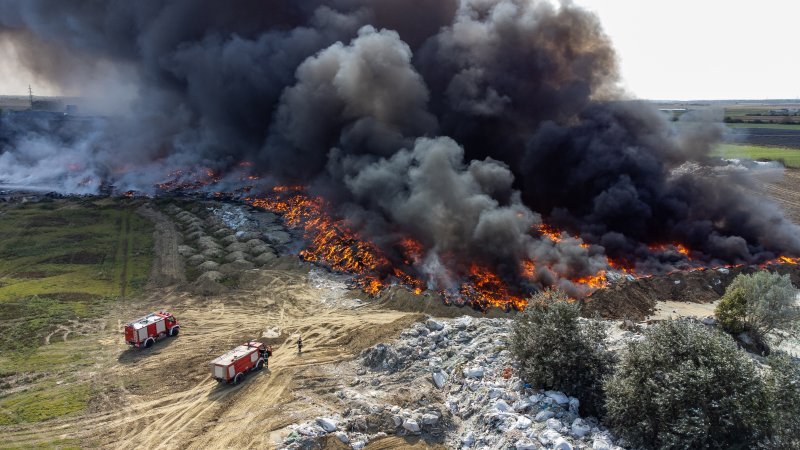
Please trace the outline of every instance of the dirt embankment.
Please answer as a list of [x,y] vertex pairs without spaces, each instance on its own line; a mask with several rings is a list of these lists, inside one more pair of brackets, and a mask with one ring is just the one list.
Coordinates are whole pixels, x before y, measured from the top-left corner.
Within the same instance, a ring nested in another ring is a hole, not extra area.
[[[686,272],[677,272],[662,276],[648,277],[616,284],[608,288],[599,290],[589,297],[582,300],[584,314],[590,317],[596,314],[607,319],[626,319],[641,321],[654,314],[657,302],[711,303],[719,299],[733,279],[741,273],[752,273],[760,269],[756,267],[736,267],[722,270],[709,269]],[[788,264],[770,266],[770,269],[782,274],[789,274],[795,286],[800,286],[800,266]]]

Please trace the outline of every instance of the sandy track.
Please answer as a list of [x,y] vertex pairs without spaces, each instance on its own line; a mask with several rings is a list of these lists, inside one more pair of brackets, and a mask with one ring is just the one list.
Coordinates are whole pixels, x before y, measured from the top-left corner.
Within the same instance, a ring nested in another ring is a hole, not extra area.
[[152,221],[155,227],[154,236],[154,246],[157,251],[151,268],[150,283],[153,287],[166,286],[185,282],[186,279],[182,260],[178,252],[179,234],[173,223],[163,214],[147,205],[143,205],[136,212]]
[[[368,341],[382,338],[417,318],[415,314],[366,308],[359,310],[339,310],[322,308],[318,300],[318,293],[306,283],[305,274],[286,271],[264,271],[263,287],[229,302],[215,302],[185,311],[186,332],[169,344],[168,353],[184,360],[175,364],[177,378],[182,378],[181,371],[192,374],[185,382],[165,380],[165,388],[159,394],[138,396],[125,415],[108,423],[117,432],[97,444],[118,448],[160,447],[166,435],[181,448],[224,448],[271,447],[270,433],[298,420],[305,406],[314,405],[314,392],[305,392],[309,402],[297,401],[297,390],[319,366],[338,362],[355,356],[363,345],[348,346],[354,335],[366,337]],[[265,329],[278,326],[281,331],[280,341],[274,344],[275,353],[270,362],[270,369],[252,374],[239,386],[220,385],[208,375],[207,360],[248,338],[258,338]],[[163,359],[140,354],[132,356],[137,361],[135,373],[157,371]],[[303,355],[297,355],[294,343],[298,332],[302,333],[306,346]],[[127,367],[116,367],[123,372]]]
[[[9,442],[23,447],[63,438],[78,438],[85,446],[107,448],[272,448],[278,436],[277,432],[292,423],[312,418],[327,396],[345,383],[336,376],[336,365],[357,356],[364,347],[395,338],[401,330],[422,317],[418,313],[386,310],[376,304],[353,309],[332,309],[320,303],[322,291],[309,284],[304,267],[282,270],[262,270],[253,290],[237,292],[224,297],[202,298],[171,290],[151,294],[139,308],[143,311],[163,306],[173,310],[183,325],[181,336],[160,341],[150,350],[127,349],[115,326],[100,338],[108,343],[108,351],[103,353],[104,367],[98,381],[113,388],[97,412],[49,422],[46,428],[38,424],[19,426],[9,430]],[[240,386],[222,385],[211,379],[207,363],[216,356],[248,339],[261,338],[264,330],[277,328],[281,336],[270,340],[274,348],[270,369],[250,374]],[[304,353],[297,356],[295,342],[298,333],[303,333]]]

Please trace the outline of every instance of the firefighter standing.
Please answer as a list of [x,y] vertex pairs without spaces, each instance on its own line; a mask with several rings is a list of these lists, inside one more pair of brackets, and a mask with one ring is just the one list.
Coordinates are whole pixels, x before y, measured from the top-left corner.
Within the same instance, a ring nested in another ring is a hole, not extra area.
[[265,366],[268,370],[269,368],[269,359],[272,355],[272,348],[271,346],[267,346],[261,353],[263,358],[265,362]]
[[301,354],[302,352],[302,345],[303,345],[302,341],[302,337],[300,336],[299,335],[297,342],[298,354]]

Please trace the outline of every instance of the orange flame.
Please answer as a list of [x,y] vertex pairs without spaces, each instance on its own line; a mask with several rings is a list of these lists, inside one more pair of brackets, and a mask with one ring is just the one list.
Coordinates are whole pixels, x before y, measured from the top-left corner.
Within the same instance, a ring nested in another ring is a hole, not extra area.
[[664,253],[672,251],[676,252],[684,256],[691,261],[692,257],[690,255],[691,250],[685,245],[679,242],[671,242],[673,243],[661,244],[654,244],[647,246],[651,253]]
[[543,223],[538,226],[538,230],[541,235],[546,237],[555,242],[559,242],[563,239],[561,236],[562,232],[556,228]]
[[606,271],[600,271],[593,275],[583,277],[571,280],[574,282],[580,284],[585,285],[593,289],[598,289],[607,286]]
[[[327,212],[328,206],[324,199],[308,195],[304,186],[276,186],[266,197],[245,199],[249,204],[281,214],[287,226],[301,230],[309,245],[299,253],[304,260],[324,265],[333,270],[354,274],[353,284],[370,295],[378,295],[392,283],[400,283],[419,295],[427,286],[415,270],[424,255],[424,248],[422,244],[410,237],[400,238],[392,247],[394,252],[401,256],[395,265],[381,248],[359,234],[346,220],[334,218]],[[493,307],[523,309],[528,301],[521,293],[513,292],[507,283],[489,267],[472,261],[466,274],[461,274],[465,279],[455,291],[440,291],[447,301],[455,298],[482,309]],[[570,279],[575,283],[593,290],[607,287],[609,282],[604,269],[597,273]],[[690,250],[680,242],[649,246],[652,252],[675,251],[689,258]],[[532,260],[525,260],[520,264],[519,276],[531,280],[536,279],[536,263]],[[629,262],[608,259],[608,269],[638,276]],[[563,238],[562,231],[542,223],[537,230],[553,242],[560,242]],[[798,261],[794,258],[782,257],[781,262]],[[584,249],[589,244],[583,243]]]
[[182,170],[174,170],[167,175],[168,181],[163,182],[155,185],[159,189],[167,191],[182,190],[197,190],[212,184],[218,183],[221,179],[220,174],[209,168],[198,168],[200,169]]
[[463,299],[473,305],[477,305],[483,309],[487,309],[493,307],[505,308],[511,306],[521,311],[527,303],[526,299],[520,296],[512,294],[509,290],[507,285],[500,278],[500,277],[487,268],[472,263],[470,267],[469,282],[462,285],[459,291]]
[[[398,283],[419,294],[427,287],[416,270],[426,253],[423,244],[410,237],[402,237],[390,246],[392,257],[387,256],[389,247],[381,248],[361,235],[347,220],[335,218],[327,212],[330,208],[323,198],[308,195],[303,185],[275,186],[265,197],[244,199],[250,205],[281,214],[288,227],[301,230],[308,244],[299,254],[302,259],[324,265],[333,270],[354,274],[353,284],[371,296],[378,295],[391,284]],[[464,281],[451,290],[439,292],[448,300],[454,298],[483,309],[495,307],[523,310],[527,302],[524,293],[514,291],[492,268],[480,263],[473,262],[459,274]],[[220,181],[220,174],[208,168],[197,168],[189,170],[177,170],[170,173],[168,181],[155,185],[162,190],[196,190]],[[606,278],[606,270],[601,270],[594,274],[570,279],[575,283],[593,290],[608,286],[610,278]],[[557,243],[571,237],[555,227],[542,223],[530,231]],[[650,252],[677,252],[692,262],[691,251],[684,243],[674,243],[649,245]],[[630,261],[607,258],[607,269],[639,277]],[[517,276],[534,282],[537,277],[537,261],[523,260],[519,267]],[[800,257],[780,256],[761,265],[800,264]],[[258,181],[258,176],[243,173],[240,180]],[[253,185],[234,191],[237,197],[251,190]],[[696,261],[689,270],[706,270]],[[250,167],[253,163],[243,162],[239,167]],[[591,244],[579,242],[580,247],[589,248]],[[220,197],[232,194],[216,193]]]
[[633,265],[629,262],[624,260],[614,260],[610,258],[607,258],[608,265],[613,269],[620,272],[631,275],[636,275]]
[[[303,186],[276,186],[270,195],[263,198],[249,198],[244,200],[254,206],[282,214],[287,226],[303,230],[304,237],[309,240],[308,246],[300,252],[300,257],[307,261],[323,264],[334,270],[355,274],[354,284],[370,295],[377,295],[388,286],[387,276],[380,276],[381,273],[389,274],[418,293],[422,292],[425,283],[397,267],[391,267],[390,261],[376,245],[359,237],[345,220],[335,219],[326,212],[326,205],[322,197],[308,197]],[[408,237],[400,242],[398,246],[408,250],[404,253],[408,262],[421,255],[421,245]]]
[[[282,214],[287,226],[302,230],[305,238],[309,241],[307,247],[300,252],[300,257],[307,261],[319,263],[335,270],[354,274],[354,284],[370,295],[377,295],[395,281],[419,294],[426,288],[425,282],[415,275],[413,267],[421,261],[424,251],[421,243],[409,237],[402,238],[394,246],[401,257],[402,264],[394,266],[380,248],[360,236],[346,220],[336,219],[327,213],[327,205],[321,197],[310,197],[302,186],[276,186],[266,197],[245,199],[250,205]],[[504,307],[524,308],[526,301],[524,297],[510,292],[506,283],[490,269],[473,263],[458,291],[461,300],[479,308]],[[528,262],[523,270],[533,276],[533,262]],[[446,297],[451,295],[441,292]]]
[[529,279],[533,279],[535,275],[536,271],[535,263],[530,260],[525,260],[522,264],[522,277]]

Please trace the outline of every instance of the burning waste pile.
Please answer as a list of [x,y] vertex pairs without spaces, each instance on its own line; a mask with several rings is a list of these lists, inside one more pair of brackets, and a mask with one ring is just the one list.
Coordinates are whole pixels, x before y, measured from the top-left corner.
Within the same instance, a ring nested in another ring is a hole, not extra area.
[[[699,123],[676,127],[651,106],[621,92],[617,58],[595,15],[575,5],[541,0],[417,0],[410,9],[406,0],[367,0],[245,2],[235,9],[207,0],[146,3],[113,2],[87,7],[81,2],[5,1],[0,9],[0,32],[19,59],[46,82],[70,91],[88,85],[109,86],[103,120],[20,120],[4,115],[0,123],[0,182],[49,186],[66,193],[99,192],[102,185],[143,194],[197,192],[239,199],[283,215],[287,224],[302,231],[310,243],[300,253],[304,259],[356,274],[356,284],[372,295],[393,284],[439,292],[448,303],[522,309],[530,292],[556,286],[578,299],[615,280],[704,267],[760,264],[784,256],[795,262],[800,253],[800,229],[785,218],[777,206],[748,192],[746,174],[713,170],[709,151],[722,134],[716,125]],[[195,252],[215,252],[210,242]]]
[[[354,378],[349,388],[337,392],[338,411],[327,411],[314,420],[289,426],[280,448],[311,448],[333,437],[357,450],[370,442],[389,436],[419,436],[427,441],[443,443],[447,448],[506,448],[527,449],[550,448],[565,450],[576,448],[612,449],[619,448],[613,435],[594,419],[579,416],[579,401],[560,392],[530,389],[517,377],[517,368],[510,351],[503,348],[508,335],[509,319],[477,319],[466,316],[451,320],[428,320],[402,332],[398,340],[390,344],[379,344],[364,351],[359,359],[343,371]],[[633,333],[627,333],[622,339],[635,339]]]

